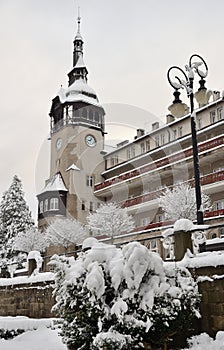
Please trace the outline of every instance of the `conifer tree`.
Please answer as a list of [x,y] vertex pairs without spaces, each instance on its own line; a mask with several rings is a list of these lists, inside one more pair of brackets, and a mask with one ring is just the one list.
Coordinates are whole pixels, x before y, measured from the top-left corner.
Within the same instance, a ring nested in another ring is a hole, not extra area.
[[24,194],[22,190],[22,184],[20,179],[15,175],[11,184],[9,188],[3,195],[2,200],[0,204],[0,227],[1,249],[1,254],[3,258],[9,259],[13,257],[16,253],[14,251],[14,241],[16,236],[21,232],[25,232],[34,225],[29,208],[24,198]]

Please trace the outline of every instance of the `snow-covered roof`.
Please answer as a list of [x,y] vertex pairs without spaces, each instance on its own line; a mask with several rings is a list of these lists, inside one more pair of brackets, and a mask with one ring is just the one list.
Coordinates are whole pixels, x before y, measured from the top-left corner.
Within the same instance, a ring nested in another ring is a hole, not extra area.
[[65,170],[67,171],[71,170],[75,170],[80,171],[80,169],[73,163],[74,164],[70,164],[72,165],[70,166]]
[[67,88],[65,89],[61,87],[61,88],[58,93],[58,97],[59,97],[61,103],[70,102],[82,101],[87,103],[101,107],[95,92],[87,83],[84,79],[81,78],[77,80]]
[[83,57],[81,54],[78,58],[78,59],[75,65],[75,68],[81,68],[86,67],[85,63],[84,62]]
[[42,190],[40,193],[40,194],[45,192],[54,191],[68,191],[68,190],[65,186],[64,182],[60,173],[58,173],[54,175]]

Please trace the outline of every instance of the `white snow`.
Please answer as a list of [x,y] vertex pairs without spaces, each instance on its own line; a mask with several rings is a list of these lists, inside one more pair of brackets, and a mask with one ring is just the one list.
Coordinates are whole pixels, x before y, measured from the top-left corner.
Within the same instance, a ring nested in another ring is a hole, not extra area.
[[40,194],[45,192],[52,191],[66,191],[67,193],[68,189],[65,186],[64,182],[60,174],[61,173],[58,173],[54,175],[42,190],[40,193]]
[[57,319],[55,318],[43,318],[39,319],[29,318],[25,316],[18,316],[14,317],[8,316],[6,317],[0,316],[0,329],[11,330],[22,329],[25,331],[30,330],[37,329],[44,326],[47,327],[52,327]]
[[36,283],[41,282],[54,281],[55,277],[54,273],[50,272],[43,272],[45,273],[40,273],[36,275],[26,276],[22,276],[11,278],[0,278],[0,286],[8,286],[20,284]]
[[73,163],[74,164],[70,164],[72,165],[68,167],[65,171],[74,170],[80,171],[80,169]]
[[197,253],[195,257],[190,257],[187,252],[184,257],[181,261],[177,263],[179,266],[183,266],[189,268],[195,268],[211,266],[213,267],[222,266],[224,265],[224,251],[215,251],[213,252],[205,252],[198,254]]
[[65,89],[61,87],[58,93],[59,98],[61,103],[69,102],[82,101],[89,103],[93,105],[101,107],[95,92],[87,83],[84,79],[81,78],[77,80],[67,88]]
[[197,336],[192,337],[190,341],[189,339],[189,350],[224,350],[224,332],[222,331],[218,331],[220,332],[217,332],[215,340],[212,339],[208,334],[204,333],[201,334]]
[[2,339],[0,341],[0,349],[3,350],[67,350],[67,346],[62,343],[61,339],[58,334],[57,330],[53,330],[42,327],[32,331],[28,331],[10,340],[6,340]]
[[0,317],[0,329],[9,330],[14,330],[21,329],[25,331],[25,332],[12,339],[7,340],[3,339],[0,339],[0,349],[3,350],[67,350],[67,348],[62,342],[57,330],[56,331],[58,319],[54,318],[50,318],[34,319],[23,316],[17,316],[15,317]]
[[39,251],[34,250],[34,251],[29,252],[28,256],[28,260],[32,260],[32,259],[36,261],[36,268],[33,272],[32,274],[34,275],[38,274],[42,266],[43,260],[43,258],[41,256]]

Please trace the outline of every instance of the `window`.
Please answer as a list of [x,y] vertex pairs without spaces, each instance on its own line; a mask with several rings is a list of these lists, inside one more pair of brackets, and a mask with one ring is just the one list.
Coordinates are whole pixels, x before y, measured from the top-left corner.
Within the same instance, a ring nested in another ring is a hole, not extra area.
[[173,131],[173,139],[174,141],[177,137],[177,130],[175,128]]
[[127,159],[130,159],[131,157],[131,151],[129,147],[127,150]]
[[156,218],[157,220],[155,221],[159,222],[163,222],[165,219],[164,214],[158,214]]
[[219,230],[220,238],[224,238],[224,228],[220,228]]
[[142,218],[141,221],[141,226],[143,227],[148,225],[149,223],[150,225],[150,217],[144,217],[146,218]]
[[218,121],[219,120],[224,119],[223,107],[219,107],[217,110]]
[[87,111],[84,107],[82,110],[82,117],[86,119],[87,117]]
[[89,120],[93,120],[93,113],[91,109],[89,112]]
[[160,140],[162,142],[160,142],[162,146],[165,142],[165,135],[163,134],[160,135]]
[[179,127],[178,128],[178,136],[181,137],[182,137],[183,133],[183,127],[181,126]]
[[150,251],[158,252],[156,251],[158,251],[157,240],[158,239],[151,239],[149,242],[148,247]]
[[219,210],[224,209],[224,200],[219,200],[215,202],[214,201],[215,210]]
[[150,149],[150,139],[146,140],[146,151],[149,151]]
[[45,199],[44,204],[44,212],[48,211],[48,199]]
[[89,209],[91,213],[93,210],[93,203],[94,202],[90,201],[90,208]]
[[43,202],[42,200],[39,204],[39,212],[42,213],[43,213]]
[[50,210],[58,210],[59,208],[59,202],[58,198],[51,198],[50,201]]
[[141,143],[140,144],[141,154],[145,153],[145,143],[143,142]]
[[97,112],[95,112],[95,120],[98,124],[99,120],[99,113]]
[[81,205],[81,210],[83,210],[84,212],[85,208],[85,202],[86,201],[82,200]]
[[214,110],[210,112],[210,122],[211,124],[215,123],[216,115],[215,110]]
[[159,147],[159,137],[157,136],[155,136],[155,147]]
[[131,149],[131,156],[134,157],[135,157],[135,146],[132,146]]
[[87,175],[86,178],[86,183],[87,187],[92,187],[93,185],[93,176],[91,176]]
[[202,119],[200,117],[198,120],[198,129],[200,130],[202,127]]

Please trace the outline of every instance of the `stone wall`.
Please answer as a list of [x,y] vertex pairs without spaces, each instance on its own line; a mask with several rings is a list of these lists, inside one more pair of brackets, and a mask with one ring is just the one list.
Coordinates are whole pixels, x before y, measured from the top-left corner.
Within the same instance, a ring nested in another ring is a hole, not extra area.
[[216,267],[202,267],[191,270],[191,271],[195,278],[199,278],[199,291],[201,295],[201,301],[200,308],[202,317],[200,320],[200,324],[201,332],[205,332],[214,337],[216,333],[220,330],[224,331],[224,266],[220,266]]
[[52,282],[39,282],[37,283],[23,284],[4,286],[0,286],[0,316],[25,316],[33,318],[44,318],[55,317],[56,315],[50,311],[55,302],[52,296]]
[[[43,282],[12,285],[0,287],[0,316],[27,316],[33,318],[45,318],[54,317],[57,315],[51,312],[51,309],[55,302],[52,294],[54,281],[49,281],[47,282]],[[190,269],[195,279],[199,278],[199,290],[202,297],[200,307],[202,317],[199,321],[198,329],[199,327],[199,332],[206,332],[211,336],[215,336],[216,332],[220,330],[224,330],[224,266],[219,266],[217,267],[203,267],[192,269]]]

